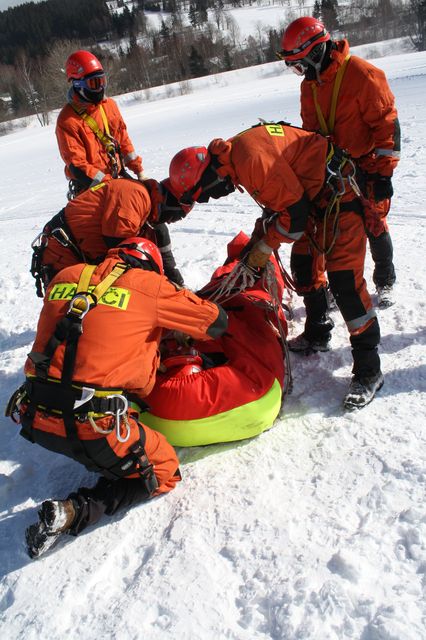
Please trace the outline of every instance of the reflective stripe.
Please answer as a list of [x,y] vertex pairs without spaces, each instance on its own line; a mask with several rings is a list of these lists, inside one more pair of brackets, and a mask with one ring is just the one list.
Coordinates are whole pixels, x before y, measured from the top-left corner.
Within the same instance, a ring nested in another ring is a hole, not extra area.
[[136,159],[137,157],[137,155],[135,151],[131,151],[133,152],[129,152],[124,158],[124,162],[130,161]]
[[374,150],[377,155],[386,156],[390,156],[400,158],[400,152],[389,149],[374,148],[376,149]]
[[169,243],[169,244],[162,247],[158,247],[161,254],[162,253],[166,253],[171,251],[172,247],[171,243]]
[[99,170],[96,174],[91,183],[90,182],[90,187],[96,186],[97,185],[102,182],[105,177],[105,174],[101,171]]
[[304,231],[297,232],[293,233],[290,233],[283,228],[279,223],[277,220],[275,223],[275,227],[278,232],[279,233],[284,236],[289,238],[292,240],[296,240],[300,239],[303,235]]
[[348,328],[350,332],[355,331],[361,328],[370,320],[376,317],[375,309],[371,308],[365,315],[361,316],[350,321],[346,322]]
[[275,379],[270,389],[262,396],[255,400],[220,413],[206,417],[182,420],[160,418],[149,411],[143,413],[142,422],[153,429],[162,433],[173,446],[180,446],[184,447],[205,445],[220,442],[227,442],[250,438],[259,434],[272,426],[279,413],[282,399],[282,389],[277,379]]

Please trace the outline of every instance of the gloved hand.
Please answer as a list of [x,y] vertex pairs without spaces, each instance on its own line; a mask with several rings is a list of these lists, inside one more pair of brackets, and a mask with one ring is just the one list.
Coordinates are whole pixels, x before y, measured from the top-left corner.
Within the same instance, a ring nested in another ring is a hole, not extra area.
[[392,184],[391,177],[387,176],[383,176],[379,174],[374,174],[367,177],[371,182],[373,195],[375,202],[379,202],[388,199],[392,198],[394,192]]
[[145,174],[143,170],[137,173],[137,179],[142,182],[149,179],[148,175]]
[[247,265],[252,268],[264,268],[266,265],[273,251],[273,249],[262,240],[260,240],[251,248],[246,259]]

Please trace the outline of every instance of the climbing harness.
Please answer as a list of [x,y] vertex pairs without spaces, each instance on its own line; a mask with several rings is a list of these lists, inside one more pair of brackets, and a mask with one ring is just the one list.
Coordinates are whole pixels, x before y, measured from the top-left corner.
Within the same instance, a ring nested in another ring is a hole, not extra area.
[[[143,434],[139,428],[141,435],[128,449],[129,453],[123,457],[119,456],[116,463],[104,466],[91,457],[78,434],[76,423],[89,423],[95,432],[107,436],[114,432],[118,442],[125,443],[130,439],[131,429],[128,417],[128,400],[123,390],[103,389],[74,383],[73,379],[78,343],[83,330],[83,321],[86,314],[98,304],[114,283],[129,267],[125,263],[117,262],[109,274],[94,287],[89,284],[97,265],[85,265],[66,313],[57,323],[54,331],[43,352],[32,352],[28,355],[35,367],[35,376],[28,375],[24,384],[10,397],[5,414],[15,422],[21,424],[21,435],[33,442],[38,441],[33,424],[36,412],[62,418],[70,452],[66,454],[84,464],[89,470],[99,472],[108,478],[117,479],[137,471],[150,496],[159,486],[153,467],[145,452]],[[49,377],[50,363],[58,347],[63,344],[65,348],[63,358],[61,380]],[[113,416],[111,428],[104,429],[97,422],[107,416]]]
[[[341,199],[351,189],[356,197],[362,200],[362,194],[356,179],[356,167],[348,153],[330,143],[326,161],[326,177],[323,188],[316,199],[316,213],[313,217],[314,223],[314,233],[307,232],[307,236],[313,248],[325,258],[332,250],[337,239],[339,216],[342,211],[357,208],[353,201],[341,204]],[[315,240],[316,220],[320,220],[323,226],[321,243]],[[318,205],[322,199],[328,201],[324,210]],[[327,235],[331,226],[331,238],[327,247]]]
[[[104,131],[102,131],[95,119],[85,111],[81,111],[73,102],[70,102],[70,106],[72,107],[76,114],[80,116],[94,133],[101,143],[104,146],[110,161],[111,169],[111,176],[116,179],[124,168],[124,164],[119,143],[110,133],[109,126],[105,111],[102,105],[100,103],[99,108],[104,128]],[[117,154],[121,163],[117,162]]]
[[35,279],[36,291],[38,297],[43,297],[48,285],[54,274],[50,266],[43,264],[43,255],[44,251],[48,245],[49,239],[53,238],[63,247],[71,250],[78,262],[87,262],[86,258],[75,239],[65,219],[65,209],[62,209],[45,225],[42,232],[35,238],[31,244],[33,252],[31,263],[30,272]]

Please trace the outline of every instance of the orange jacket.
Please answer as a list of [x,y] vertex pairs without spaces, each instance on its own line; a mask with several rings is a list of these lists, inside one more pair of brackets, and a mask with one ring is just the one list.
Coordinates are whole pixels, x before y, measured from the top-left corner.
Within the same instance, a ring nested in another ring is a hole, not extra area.
[[[65,165],[65,173],[68,179],[77,179],[81,182],[87,182],[87,186],[92,186],[101,182],[111,174],[110,160],[105,147],[82,117],[76,113],[70,104],[66,104],[59,114],[56,126],[56,134],[60,153]],[[125,166],[136,174],[142,171],[142,159],[137,155],[127,132],[127,128],[116,103],[112,98],[105,98],[101,103],[107,119],[110,135],[120,144],[121,152]],[[103,133],[105,129],[99,105],[84,103],[84,109],[96,122]],[[83,109],[82,104],[71,89],[70,100],[79,109]]]
[[[384,72],[366,61],[356,56],[351,56],[345,70],[338,95],[334,131],[330,132],[335,143],[340,147],[348,151],[353,158],[361,160],[358,164],[369,173],[378,173],[385,176],[391,176],[398,162],[400,153],[400,129],[393,95],[390,89]],[[329,117],[334,83],[337,73],[349,52],[349,45],[346,39],[335,43],[338,48],[331,51],[332,64],[319,76],[322,82],[303,80],[301,87],[301,115],[304,128],[311,131],[321,130],[314,101],[312,86],[316,86],[318,104],[327,123]]]
[[[102,297],[97,306],[88,312],[83,321],[83,331],[79,340],[74,370],[73,381],[104,388],[119,389],[134,393],[143,398],[150,392],[154,384],[159,362],[158,348],[164,328],[179,330],[197,339],[206,340],[220,336],[226,328],[226,313],[215,304],[201,299],[187,289],[176,290],[166,277],[134,267],[118,278]],[[79,264],[62,270],[52,281],[47,291],[38,324],[33,351],[43,352],[56,327],[58,320],[66,314],[74,290],[70,284],[76,284],[85,265]],[[114,248],[97,268],[90,284],[95,285],[109,274],[119,260],[118,251]],[[56,349],[50,365],[49,376],[57,379],[61,378],[64,354],[64,343]],[[35,375],[33,361],[27,359],[24,370],[27,375]]]
[[223,176],[229,175],[236,185],[240,185],[262,206],[279,213],[276,223],[270,226],[264,238],[265,242],[273,248],[277,248],[282,242],[292,242],[299,239],[305,230],[309,213],[309,204],[318,194],[324,184],[328,143],[323,136],[293,127],[274,123],[252,127],[226,141],[221,139],[212,140],[208,151],[217,156],[221,166],[217,172]]
[[[84,254],[86,260],[94,263],[105,256],[109,247],[104,240],[110,238],[118,238],[123,239],[140,235],[140,230],[150,215],[151,209],[151,201],[149,192],[141,182],[124,179],[118,179],[106,182],[82,192],[67,204],[64,210],[65,220],[78,246]],[[71,250],[63,247],[55,238],[49,236],[48,243],[43,254],[43,265],[49,265],[56,272],[67,266],[81,262]]]

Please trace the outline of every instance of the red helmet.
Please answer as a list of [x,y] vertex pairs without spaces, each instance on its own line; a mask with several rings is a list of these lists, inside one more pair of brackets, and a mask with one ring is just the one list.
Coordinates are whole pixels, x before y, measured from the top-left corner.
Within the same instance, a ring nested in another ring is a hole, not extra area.
[[330,35],[322,23],[315,18],[311,17],[302,17],[292,22],[287,28],[282,36],[281,45],[282,49],[278,54],[280,58],[286,61],[292,61],[306,58],[315,46],[330,40]]
[[172,377],[179,378],[188,375],[199,373],[203,370],[203,362],[197,351],[194,348],[192,353],[171,356],[162,360],[161,363],[166,369],[168,374]]
[[201,192],[201,186],[200,181],[203,174],[210,163],[211,157],[206,147],[198,146],[184,148],[176,154],[171,161],[169,171],[170,186],[174,195],[180,202],[184,196],[186,196],[184,204],[189,204],[195,201]]
[[153,270],[162,275],[164,274],[163,263],[160,251],[156,245],[148,239],[141,237],[131,237],[121,242],[118,246],[120,252],[132,257],[140,261],[149,263]]
[[103,73],[104,71],[100,62],[96,56],[89,51],[79,50],[69,56],[66,62],[65,69],[68,81],[75,79],[79,80],[90,74],[97,73]]

